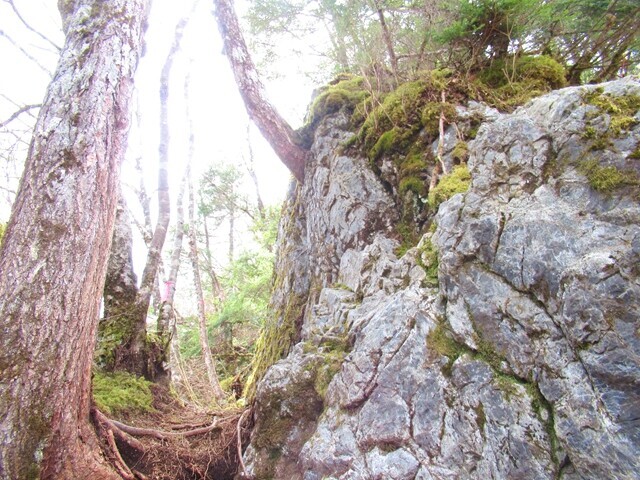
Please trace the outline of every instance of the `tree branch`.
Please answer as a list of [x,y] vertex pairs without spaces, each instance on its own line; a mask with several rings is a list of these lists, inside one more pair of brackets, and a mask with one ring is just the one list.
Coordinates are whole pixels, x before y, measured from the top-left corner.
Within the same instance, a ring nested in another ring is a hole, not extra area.
[[17,9],[15,5],[13,0],[3,0],[9,4],[14,12],[18,18],[27,29],[37,35],[48,43],[55,48],[58,53],[62,49],[58,45],[43,34],[35,29],[25,20]]
[[33,62],[50,77],[52,76],[52,72],[41,64],[38,60],[29,53],[16,42],[2,30],[0,30],[0,35],[8,40],[12,45],[23,53],[27,58]]
[[6,126],[22,114],[36,108],[40,108],[43,104],[33,104],[29,105],[26,105],[20,108],[15,112],[6,120],[2,122],[0,122],[0,128],[4,128]]

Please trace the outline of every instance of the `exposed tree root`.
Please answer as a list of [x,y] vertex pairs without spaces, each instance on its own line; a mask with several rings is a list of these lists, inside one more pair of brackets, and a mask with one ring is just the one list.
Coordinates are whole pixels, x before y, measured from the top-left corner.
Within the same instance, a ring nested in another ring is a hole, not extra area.
[[[105,455],[122,478],[126,480],[142,480],[151,478],[161,480],[232,479],[239,472],[244,474],[245,468],[241,458],[243,446],[247,445],[251,421],[250,410],[230,410],[216,413],[211,423],[211,413],[204,420],[202,411],[190,409],[164,398],[157,407],[157,412],[127,419],[126,423],[109,418],[97,409],[91,411]],[[127,423],[134,422],[142,426],[132,426]]]
[[248,409],[243,412],[238,420],[237,425],[237,448],[238,458],[241,470],[242,475],[246,475],[246,467],[243,460],[242,455],[242,424],[243,426],[245,416],[252,411]]

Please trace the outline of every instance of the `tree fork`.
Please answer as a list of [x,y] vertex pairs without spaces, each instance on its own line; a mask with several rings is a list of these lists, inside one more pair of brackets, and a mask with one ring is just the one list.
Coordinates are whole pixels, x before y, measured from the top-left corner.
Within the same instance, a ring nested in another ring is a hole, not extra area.
[[297,134],[271,104],[267,99],[261,82],[243,37],[235,11],[232,0],[214,0],[215,12],[220,33],[223,41],[225,53],[229,61],[240,93],[249,116],[259,129],[284,164],[299,182],[304,182],[304,173],[307,151],[298,145]]

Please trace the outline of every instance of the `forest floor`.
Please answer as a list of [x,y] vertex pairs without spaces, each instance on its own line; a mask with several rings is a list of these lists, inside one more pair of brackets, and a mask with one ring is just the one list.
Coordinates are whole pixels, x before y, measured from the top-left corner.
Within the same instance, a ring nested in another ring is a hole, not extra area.
[[98,412],[96,418],[107,455],[124,479],[172,480],[231,479],[241,470],[240,450],[248,443],[250,428],[248,410],[233,406],[222,409],[204,408],[200,405],[181,401],[164,386],[154,385],[152,389],[153,397],[153,411],[132,415],[116,420],[106,418]]

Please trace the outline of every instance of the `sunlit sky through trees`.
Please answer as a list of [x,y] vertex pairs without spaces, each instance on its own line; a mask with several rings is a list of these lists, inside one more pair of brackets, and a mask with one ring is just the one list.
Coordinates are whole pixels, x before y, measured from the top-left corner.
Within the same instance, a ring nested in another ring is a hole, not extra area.
[[[170,141],[169,173],[172,201],[174,201],[188,152],[189,123],[186,116],[185,81],[189,77],[188,109],[195,134],[194,170],[196,182],[198,174],[214,162],[229,162],[242,166],[242,158],[248,158],[247,135],[248,119],[222,48],[210,0],[199,0],[185,31],[180,51],[174,58],[169,95]],[[127,159],[123,168],[123,184],[126,190],[139,182],[134,166],[136,157],[142,159],[147,192],[154,201],[156,184],[159,135],[159,85],[161,70],[173,40],[176,23],[191,10],[191,2],[178,2],[171,0],[154,0],[146,38],[146,52],[139,64],[136,80],[137,91],[132,103],[140,112],[132,117]],[[26,28],[15,14],[7,0],[1,0],[0,5],[0,61],[4,67],[0,79],[0,121],[4,121],[22,106],[41,103],[57,61],[57,52],[50,44]],[[281,75],[264,80],[270,100],[295,129],[300,126],[314,86],[298,72],[295,59],[288,64],[277,65]],[[271,204],[283,200],[291,175],[275,156],[256,128],[252,126],[250,132],[256,170],[265,202]],[[15,6],[28,24],[61,47],[63,42],[56,0],[14,0]],[[6,133],[7,129],[16,128],[25,130],[22,137],[25,142],[29,141],[28,129],[34,120],[26,113],[2,130],[0,138],[3,149],[16,138]],[[16,164],[21,165],[27,152],[27,143],[21,143],[21,147],[13,150]],[[3,187],[16,190],[17,178],[7,179],[4,172],[0,177]],[[0,221],[6,221],[9,215],[8,202],[4,201],[0,209]],[[243,15],[245,2],[237,2],[239,16]],[[129,200],[130,208],[136,213],[135,200]],[[13,178],[20,173],[16,167]]]

